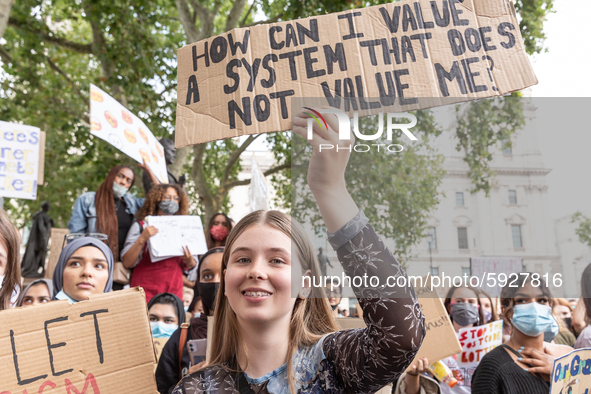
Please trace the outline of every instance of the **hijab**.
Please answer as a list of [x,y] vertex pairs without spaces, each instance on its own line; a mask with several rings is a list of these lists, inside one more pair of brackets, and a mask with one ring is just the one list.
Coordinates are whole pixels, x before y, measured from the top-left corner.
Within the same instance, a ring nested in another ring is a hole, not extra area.
[[114,261],[112,252],[105,243],[95,238],[89,237],[82,237],[74,240],[67,244],[62,250],[53,274],[53,300],[59,292],[63,290],[63,272],[66,266],[68,259],[79,249],[86,246],[93,246],[99,249],[105,255],[108,265],[109,273],[109,277],[104,290],[104,293],[111,292],[113,283],[113,273]]
[[44,283],[47,287],[49,291],[50,298],[54,297],[53,296],[53,287],[52,282],[48,279],[37,279],[30,283],[24,290],[20,295],[18,301],[16,305],[17,307],[21,307],[25,296],[30,288],[40,283]]
[[[179,326],[185,322],[186,318],[186,314],[184,308],[184,304],[182,300],[176,295],[171,293],[160,293],[153,297],[150,301],[147,306],[149,312],[151,307],[155,304],[162,303],[157,301],[162,297],[166,295],[170,296],[174,299],[175,303],[174,307],[177,313],[178,321]],[[169,303],[164,303],[167,304]]]

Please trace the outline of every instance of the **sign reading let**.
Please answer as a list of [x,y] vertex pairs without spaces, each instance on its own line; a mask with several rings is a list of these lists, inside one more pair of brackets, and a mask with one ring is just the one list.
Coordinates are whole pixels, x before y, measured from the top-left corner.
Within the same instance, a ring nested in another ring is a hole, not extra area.
[[125,392],[157,394],[154,370],[156,362],[144,294],[140,287],[127,290],[93,296],[90,300],[71,304],[66,301],[58,301],[43,305],[12,309],[0,312],[0,394],[50,393],[63,394],[83,393],[90,394],[113,394]]
[[337,108],[343,99],[354,109],[379,109],[395,103],[401,107],[394,113],[440,105],[422,102],[418,98],[447,98],[447,102],[458,102],[501,95],[528,87],[537,83],[520,35],[519,22],[512,2],[505,0],[405,0],[397,2],[290,21],[237,29],[186,46],[178,50],[178,85],[175,142],[178,147],[242,135],[289,130],[291,126],[291,98],[324,98],[325,104]]
[[37,188],[39,181],[42,181],[44,144],[44,135],[39,128],[30,126],[0,121],[0,196],[7,197],[30,199],[36,199],[37,195]]

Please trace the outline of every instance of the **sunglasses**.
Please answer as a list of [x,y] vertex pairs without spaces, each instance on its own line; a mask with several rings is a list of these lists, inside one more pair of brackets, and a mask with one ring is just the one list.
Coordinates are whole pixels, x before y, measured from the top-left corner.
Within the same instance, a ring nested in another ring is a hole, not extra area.
[[74,240],[77,239],[87,237],[94,238],[105,243],[110,246],[109,237],[107,234],[99,233],[70,233],[72,234],[67,234],[64,236],[64,240],[62,245],[62,249],[68,244]]

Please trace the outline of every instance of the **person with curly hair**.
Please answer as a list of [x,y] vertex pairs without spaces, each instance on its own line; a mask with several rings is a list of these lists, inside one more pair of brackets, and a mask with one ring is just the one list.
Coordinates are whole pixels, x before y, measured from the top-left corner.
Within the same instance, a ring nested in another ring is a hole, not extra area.
[[126,268],[133,268],[130,287],[140,286],[144,289],[148,303],[154,295],[162,293],[172,293],[182,299],[183,291],[183,272],[188,271],[196,267],[196,258],[192,256],[188,248],[184,247],[184,255],[169,258],[153,263],[149,251],[149,239],[159,231],[153,226],[148,226],[145,221],[146,216],[179,215],[187,215],[189,202],[186,192],[178,185],[164,184],[153,185],[146,197],[146,201],[136,216],[137,221],[130,228],[121,254],[123,263]]

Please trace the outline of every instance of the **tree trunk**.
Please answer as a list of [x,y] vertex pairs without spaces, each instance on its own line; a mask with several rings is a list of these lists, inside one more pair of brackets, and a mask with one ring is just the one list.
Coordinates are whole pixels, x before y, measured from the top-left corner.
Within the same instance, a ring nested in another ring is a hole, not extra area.
[[2,38],[6,28],[12,5],[14,0],[0,0],[0,38]]

